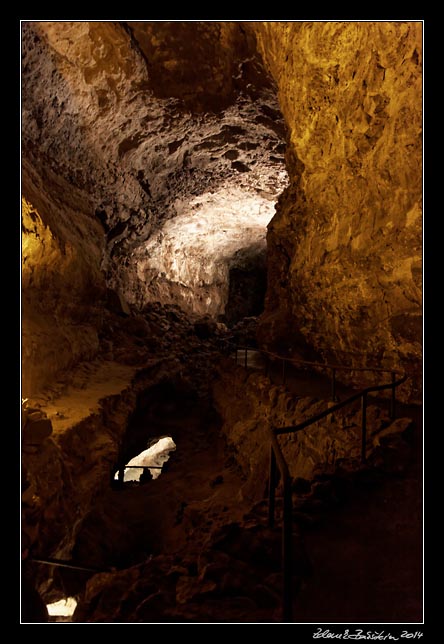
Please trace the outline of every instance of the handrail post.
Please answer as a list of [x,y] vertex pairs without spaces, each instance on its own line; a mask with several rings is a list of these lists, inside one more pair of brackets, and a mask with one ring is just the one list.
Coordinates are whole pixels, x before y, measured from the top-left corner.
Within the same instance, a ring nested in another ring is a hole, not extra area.
[[282,548],[283,584],[283,613],[282,617],[284,622],[292,622],[292,500],[291,479],[284,477],[284,493]]
[[286,380],[285,367],[285,360],[283,357],[282,362],[282,384],[284,385]]
[[276,475],[276,457],[274,451],[273,445],[271,443],[270,448],[270,456],[269,479],[269,492],[268,515],[268,524],[270,528],[274,528],[275,510],[275,497]]
[[246,347],[245,349],[244,366],[246,368],[247,368],[247,364],[248,360],[247,361],[248,350]]
[[331,398],[333,402],[337,402],[336,391],[336,369],[332,368],[331,390]]
[[362,395],[361,402],[361,439],[362,443],[361,444],[361,462],[364,464],[366,461],[366,420],[367,398],[367,392],[364,391]]
[[396,380],[396,372],[392,372],[391,374],[392,384],[392,391],[390,407],[390,417],[392,420],[395,419],[396,415],[396,387],[394,384]]

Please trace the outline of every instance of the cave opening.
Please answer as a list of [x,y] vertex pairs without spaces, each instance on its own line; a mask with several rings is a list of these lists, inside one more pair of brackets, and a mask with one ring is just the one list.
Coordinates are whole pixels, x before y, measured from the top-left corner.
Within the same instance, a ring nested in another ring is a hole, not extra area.
[[230,267],[228,277],[228,295],[224,313],[218,318],[230,328],[245,319],[253,317],[257,318],[264,312],[267,283],[267,260],[266,249],[262,248],[258,249],[257,246],[249,249],[243,249],[237,252]]
[[137,398],[136,407],[129,420],[120,449],[119,463],[114,468],[112,478],[112,487],[119,489],[122,483],[143,482],[157,479],[162,472],[166,470],[167,463],[176,450],[176,442],[179,434],[179,443],[187,429],[186,425],[188,416],[193,417],[198,400],[195,392],[185,381],[163,381],[157,385],[140,393]]
[[71,618],[75,610],[77,603],[76,599],[73,597],[68,597],[47,605],[47,609],[49,618],[56,618],[51,621],[70,621],[63,619],[56,619],[59,618]]
[[114,475],[114,481],[124,482],[140,482],[148,480],[154,480],[160,476],[162,470],[170,457],[171,452],[176,449],[176,444],[171,436],[164,436],[149,441],[147,448],[129,460],[125,465],[118,469]]
[[[114,466],[111,486],[100,494],[78,531],[71,557],[84,566],[103,571],[111,569],[124,570],[129,566],[139,565],[151,558],[180,552],[184,547],[184,523],[189,525],[193,504],[198,504],[214,493],[225,498],[239,482],[239,474],[231,462],[226,462],[225,442],[220,435],[220,418],[209,400],[200,398],[184,382],[161,382],[140,392],[135,408],[129,420],[120,450],[121,462],[128,466],[127,459],[147,441],[151,448],[142,453],[142,460],[152,466],[158,463],[162,466],[162,475],[156,470],[145,486],[143,473],[139,469],[127,470],[129,476],[122,480],[126,485],[115,485],[119,475]],[[85,592],[85,584],[90,576],[80,571],[59,569],[52,577],[49,587],[53,596],[69,593],[77,598]],[[213,518],[207,517],[208,525],[218,522]],[[222,490],[222,481],[225,477],[227,490]],[[164,463],[172,457],[167,468]]]

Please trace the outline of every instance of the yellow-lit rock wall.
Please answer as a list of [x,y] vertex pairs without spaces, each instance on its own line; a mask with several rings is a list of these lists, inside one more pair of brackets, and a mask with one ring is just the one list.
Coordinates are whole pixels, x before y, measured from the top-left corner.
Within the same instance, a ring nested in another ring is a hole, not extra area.
[[422,24],[417,22],[322,22],[282,23],[262,22],[248,25],[256,33],[259,49],[277,84],[279,101],[290,132],[286,162],[292,183],[281,199],[268,233],[270,266],[267,311],[263,319],[262,340],[264,344],[283,344],[282,337],[303,338],[323,356],[346,361],[405,367],[414,377],[413,389],[417,389],[420,381],[422,317],[421,283],[422,235],[421,198],[422,188]]
[[[23,196],[22,203],[22,396],[27,397],[35,393],[55,379],[58,373],[72,366],[80,360],[93,357],[98,348],[98,330],[100,326],[100,311],[98,307],[101,293],[100,283],[104,281],[99,272],[99,251],[94,242],[94,224],[83,221],[83,233],[76,232],[76,227],[66,224],[64,236],[56,236],[50,226],[43,220],[44,214]],[[72,217],[74,213],[64,213]],[[82,217],[76,212],[76,218]]]

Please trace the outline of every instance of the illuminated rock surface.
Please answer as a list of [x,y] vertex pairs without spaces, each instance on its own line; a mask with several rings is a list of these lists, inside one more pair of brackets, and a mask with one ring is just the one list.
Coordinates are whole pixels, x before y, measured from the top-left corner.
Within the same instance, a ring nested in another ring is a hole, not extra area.
[[[286,184],[282,159],[285,132],[279,105],[290,133],[286,159],[290,180],[269,230],[269,288],[263,343],[288,342],[290,327],[322,355],[348,359],[351,351],[388,365],[400,364],[416,370],[421,350],[421,23],[304,23],[202,24],[35,23],[23,26],[24,59],[23,104],[24,191],[60,247],[66,264],[89,270],[89,282],[104,286],[98,271],[101,262],[110,285],[122,291],[128,302],[139,308],[151,300],[176,302],[187,310],[214,315],[224,313],[230,258],[238,249],[263,243],[263,228],[273,214],[273,202]],[[61,367],[96,349],[98,339],[90,327],[72,329],[71,311],[63,310],[64,293],[59,293],[58,308],[44,315],[60,317],[57,361]],[[45,322],[40,304],[30,321],[34,342],[24,352],[32,366],[45,351]],[[279,103],[254,47],[257,36],[258,48],[277,85]],[[88,301],[87,285],[77,277],[71,287]]]
[[[312,394],[292,396],[259,374],[251,375],[219,360],[230,336],[282,352],[350,364],[395,367],[411,375],[399,394],[404,401],[421,399],[421,199],[422,51],[420,23],[69,23],[23,23],[22,128],[23,188],[23,397],[29,399],[23,427],[23,556],[71,558],[104,569],[122,569],[80,579],[30,563],[31,579],[49,604],[69,592],[79,600],[76,621],[277,621],[280,614],[279,532],[266,530],[267,422],[292,423],[326,405]],[[377,504],[365,506],[371,520],[386,526],[387,556],[376,584],[379,606],[366,596],[361,603],[384,621],[392,605],[393,621],[408,622],[420,613],[415,565],[386,585],[400,535],[411,563],[419,549],[419,485],[410,475],[409,421],[402,417],[392,424],[376,404],[369,409],[369,454],[378,473],[398,474],[392,524]],[[354,473],[359,452],[358,412],[343,413],[297,440],[284,439],[285,452],[302,499],[296,509],[307,522],[320,503],[335,503],[329,476],[336,461]],[[112,487],[115,468],[146,448],[147,440],[171,434],[177,446],[167,470],[157,481],[119,491]],[[295,584],[299,590],[312,572],[298,524],[295,528]],[[362,371],[336,377],[357,385],[366,383]],[[314,617],[308,597],[300,615]],[[351,581],[361,586],[359,569]]]
[[[284,164],[285,128],[271,79],[265,73],[251,38],[236,24],[179,25],[145,24],[129,26],[116,23],[31,23],[23,25],[23,193],[38,213],[63,261],[77,273],[72,281],[64,265],[56,268],[45,245],[34,272],[56,273],[71,287],[64,292],[47,287],[47,298],[58,305],[38,301],[38,276],[32,284],[33,310],[25,306],[25,321],[31,328],[24,356],[27,375],[26,394],[46,383],[36,364],[47,363],[47,375],[97,351],[97,334],[93,329],[101,326],[89,310],[103,303],[104,276],[108,285],[121,293],[129,304],[139,310],[151,300],[178,304],[191,313],[223,315],[228,297],[229,266],[240,263],[236,253],[244,248],[250,256],[265,250],[266,225],[274,214],[274,203],[288,181]],[[79,330],[78,311],[82,305],[92,324]],[[84,272],[95,291],[89,293],[81,278]],[[49,359],[48,335],[56,357]]]
[[362,364],[367,356],[389,366],[398,364],[413,373],[415,390],[419,385],[418,370],[422,353],[421,283],[422,107],[422,60],[421,23],[262,23],[254,26],[261,52],[278,86],[279,103],[290,131],[286,161],[292,186],[282,196],[268,235],[269,259],[269,287],[263,335],[264,344],[287,343],[292,327],[323,356],[346,362],[353,359]]
[[[174,451],[176,447],[174,442],[171,437],[162,437],[152,445],[133,458],[125,465],[123,482],[134,481],[139,481],[144,471],[144,467],[155,466],[150,471],[150,475],[151,479],[157,479],[161,472],[158,468],[161,468],[168,459],[171,451]],[[118,481],[118,472],[113,478]]]
[[[45,377],[97,351],[97,312],[105,279],[138,309],[153,300],[177,303],[187,311],[222,315],[228,298],[227,276],[232,256],[241,248],[263,249],[264,227],[273,214],[273,203],[285,186],[285,129],[280,109],[288,129],[287,168],[291,185],[283,195],[268,233],[269,288],[261,342],[270,346],[306,342],[326,357],[402,366],[415,375],[413,397],[419,385],[418,368],[421,352],[421,23],[133,23],[31,23],[23,25],[23,192],[39,216],[53,245],[45,245],[37,266],[28,261],[33,287],[25,281],[25,333],[26,389],[31,391],[46,379],[38,365],[47,364]],[[260,54],[270,72],[265,73]]]

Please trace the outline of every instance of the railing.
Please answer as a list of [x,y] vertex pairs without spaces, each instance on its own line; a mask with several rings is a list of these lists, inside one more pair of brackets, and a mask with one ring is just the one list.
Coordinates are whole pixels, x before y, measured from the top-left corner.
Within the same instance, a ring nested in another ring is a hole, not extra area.
[[[282,621],[291,623],[293,610],[292,567],[292,514],[293,510],[292,493],[292,478],[286,461],[278,441],[278,435],[294,433],[301,431],[361,398],[361,463],[366,464],[367,440],[367,424],[366,420],[367,404],[367,398],[369,393],[391,389],[392,393],[390,404],[390,417],[394,420],[396,412],[396,388],[407,380],[407,375],[402,375],[398,371],[380,368],[360,367],[352,367],[341,365],[333,365],[306,361],[294,358],[288,358],[271,353],[249,347],[241,347],[235,346],[235,360],[238,365],[238,350],[244,351],[244,367],[248,367],[248,352],[253,351],[282,361],[282,380],[285,385],[285,364],[289,362],[325,368],[332,371],[332,400],[337,403],[294,426],[269,428],[270,442],[269,488],[268,509],[268,521],[270,528],[274,527],[275,521],[275,497],[277,481],[277,466],[281,474],[283,489],[282,535],[282,546],[281,553],[283,578],[282,589]],[[367,387],[350,396],[341,402],[336,402],[336,372],[340,369],[354,371],[369,371],[381,373],[391,373],[391,382]],[[266,362],[266,374],[269,366]],[[397,374],[402,377],[396,379]]]
[[125,469],[145,469],[143,470],[150,469],[162,469],[162,466],[146,465],[126,465],[122,467]]
[[164,466],[144,465],[123,465],[119,467],[116,471],[118,474],[118,483],[123,486],[124,482],[124,473],[125,469],[143,469],[144,475],[147,470],[156,469],[160,470],[165,469],[165,463]]
[[293,509],[292,502],[292,481],[289,470],[276,436],[271,427],[270,429],[270,439],[271,443],[270,454],[268,519],[270,529],[274,527],[275,515],[275,491],[277,482],[276,477],[276,466],[278,466],[281,473],[283,484],[283,510],[282,533],[281,555],[283,579],[282,584],[282,621],[287,622],[292,622],[292,513]]
[[322,369],[330,373],[331,385],[331,400],[336,403],[337,399],[336,391],[337,385],[336,377],[337,371],[368,372],[379,373],[390,373],[392,381],[391,417],[395,418],[395,407],[396,403],[394,382],[396,378],[401,373],[397,370],[378,367],[360,367],[337,364],[324,363],[306,360],[294,357],[283,356],[266,350],[235,344],[230,342],[228,345],[234,353],[236,365],[240,363],[239,354],[243,355],[242,363],[246,369],[248,365],[248,352],[259,353],[265,360],[265,375],[268,375],[270,371],[270,365],[272,361],[281,362],[281,384],[286,385],[287,365],[298,364],[313,368]]
[[109,572],[112,569],[101,569],[93,567],[89,567],[78,564],[76,564],[66,560],[51,558],[29,557],[25,561],[29,562],[47,565],[55,567],[61,567],[76,570],[93,573]]
[[[280,472],[283,490],[282,530],[281,555],[283,579],[282,584],[282,621],[293,622],[292,553],[292,525],[293,521],[292,480],[289,469],[278,440],[279,435],[296,433],[325,418],[342,408],[351,404],[361,398],[361,462],[365,465],[366,457],[367,427],[366,423],[367,397],[369,393],[391,389],[392,393],[390,404],[390,417],[394,420],[396,411],[396,388],[407,380],[407,376],[403,375],[397,380],[398,371],[389,369],[368,367],[354,367],[313,362],[291,357],[287,357],[255,348],[235,345],[230,345],[234,347],[236,364],[239,364],[238,351],[244,352],[244,367],[248,368],[248,352],[259,353],[266,357],[266,373],[268,374],[271,359],[282,361],[282,383],[285,384],[286,371],[285,367],[286,363],[297,364],[331,370],[331,389],[332,399],[336,404],[321,412],[293,426],[269,428],[270,444],[268,523],[271,529],[275,524],[275,506],[277,479],[277,468]],[[368,371],[382,373],[391,373],[391,382],[368,387],[359,391],[340,402],[336,402],[336,370],[361,371]],[[94,573],[108,571],[80,565],[64,560],[49,558],[29,557],[26,561],[47,565]],[[154,469],[162,469],[162,466],[126,465],[119,467],[119,482],[123,476],[123,468]]]

